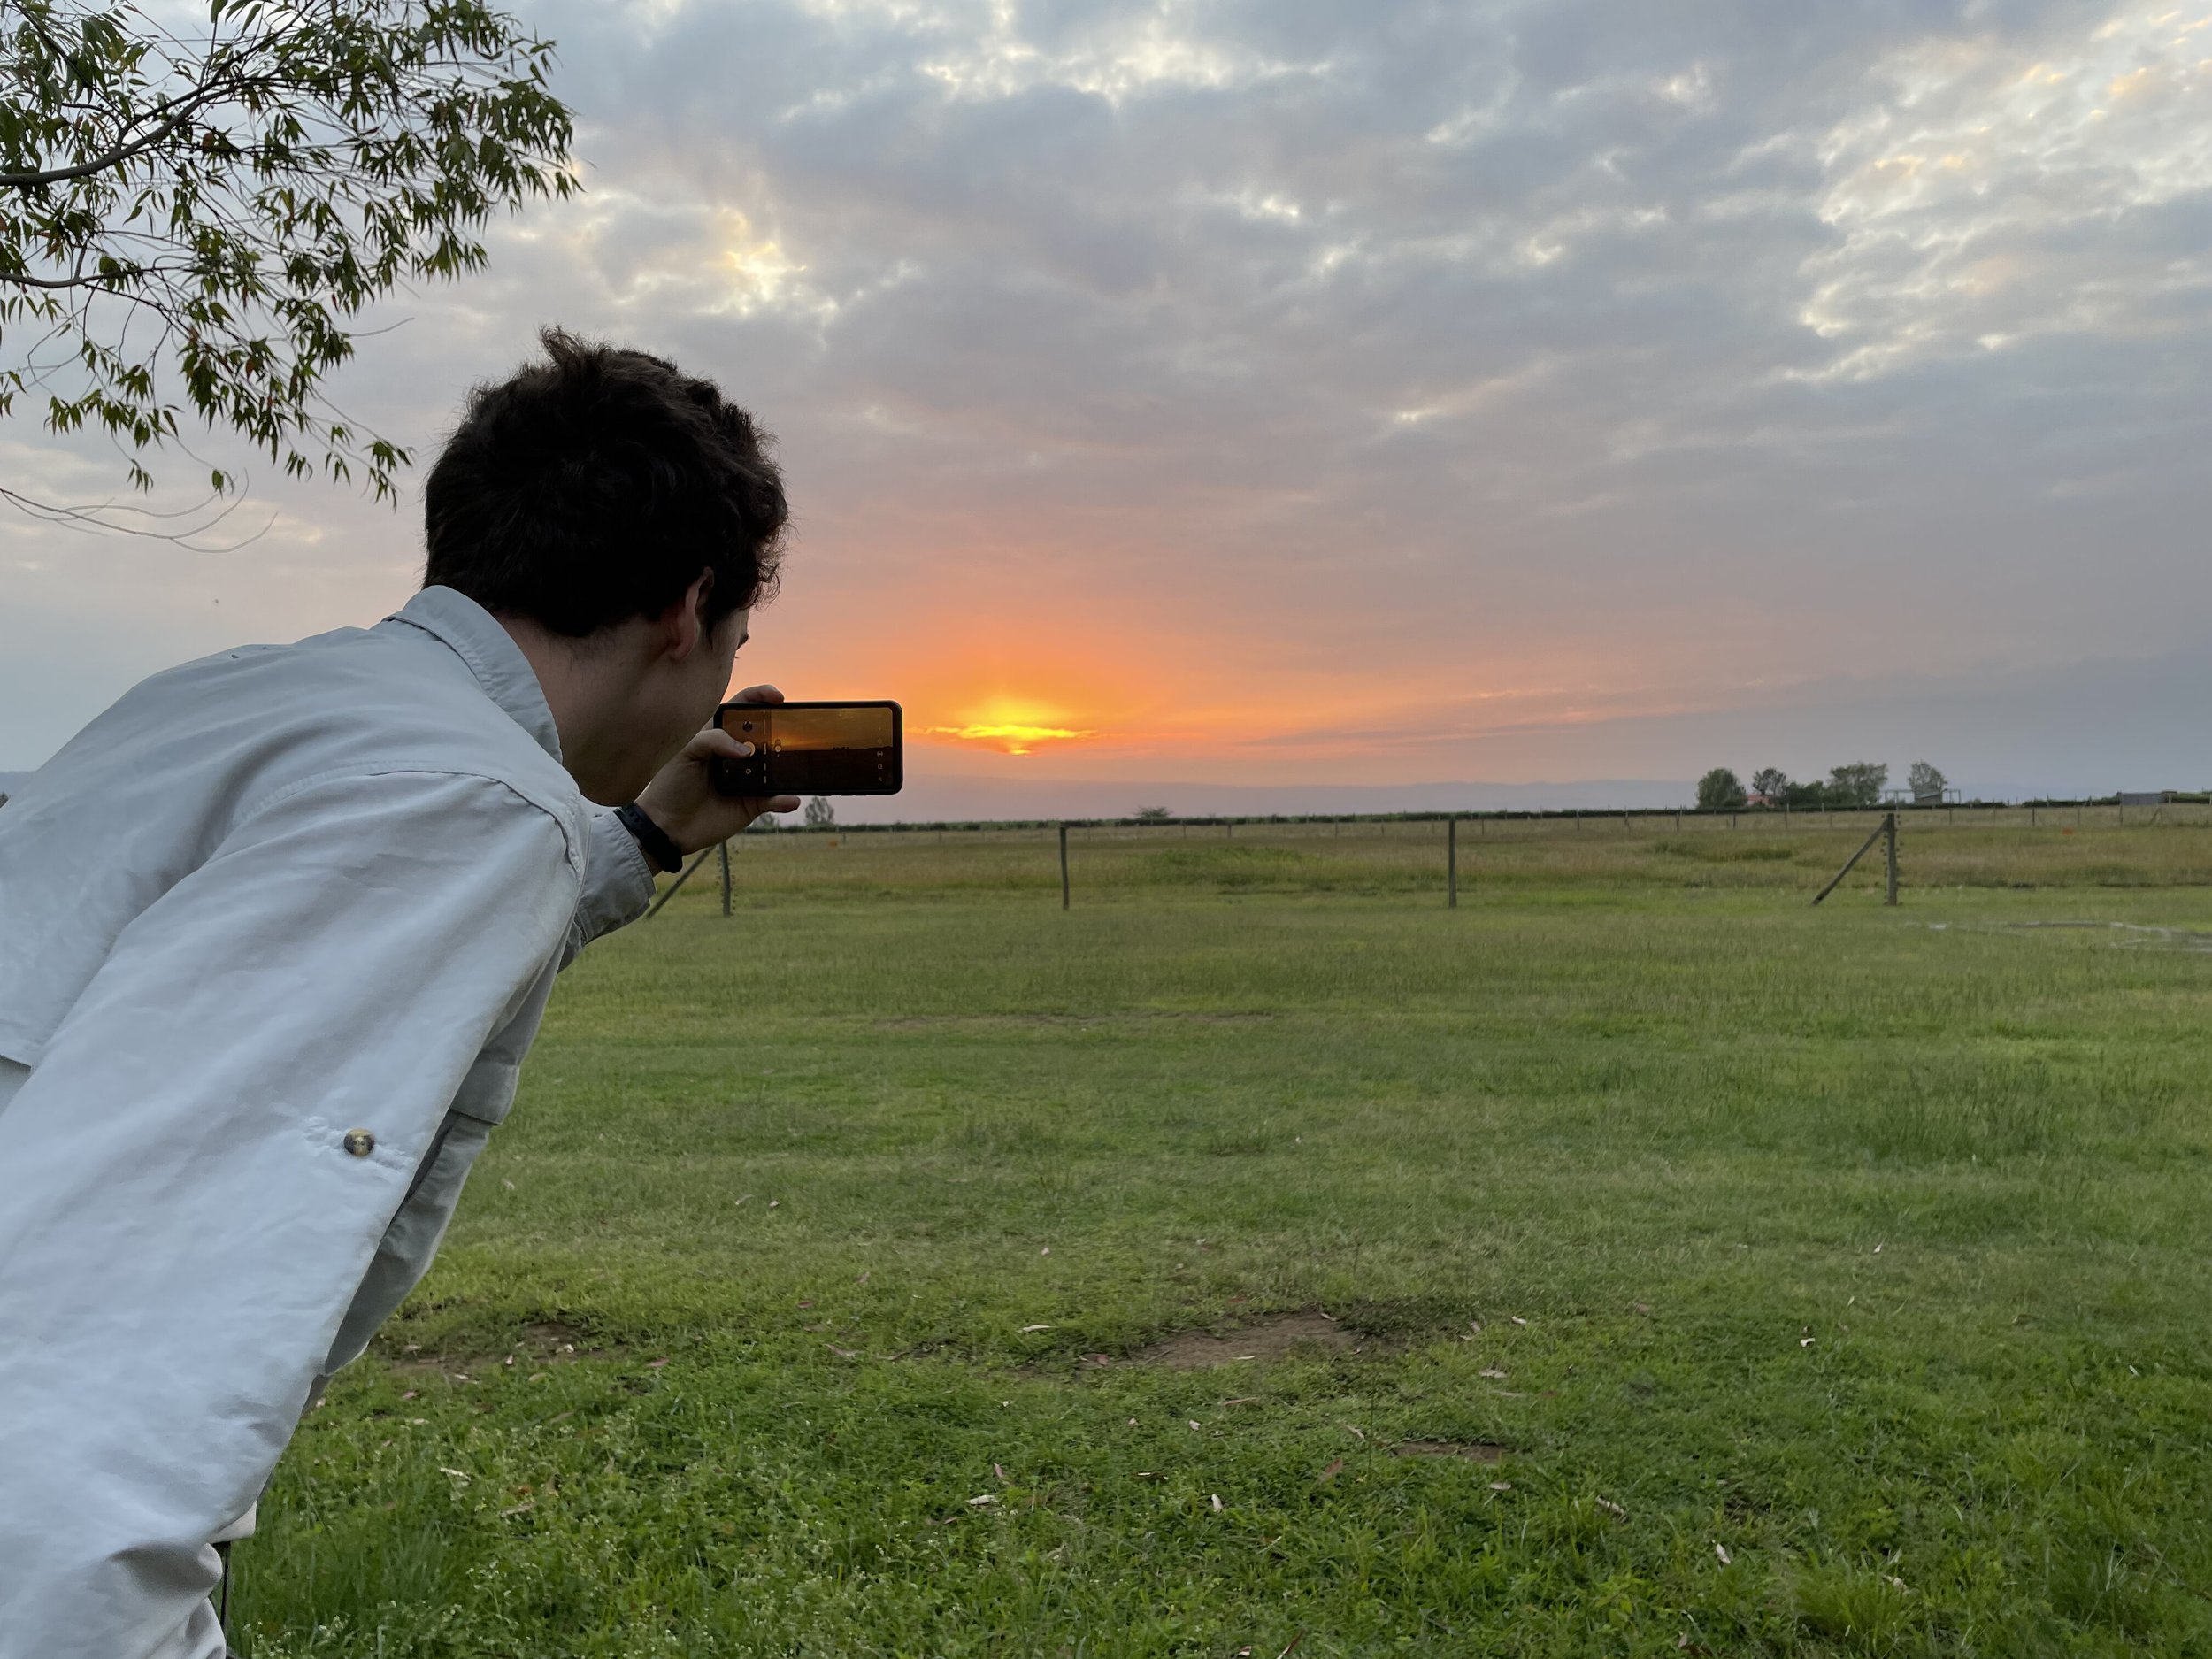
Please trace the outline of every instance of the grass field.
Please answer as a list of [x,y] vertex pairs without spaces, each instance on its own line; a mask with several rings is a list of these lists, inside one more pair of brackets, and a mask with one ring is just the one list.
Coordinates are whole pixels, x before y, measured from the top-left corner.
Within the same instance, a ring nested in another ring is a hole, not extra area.
[[439,1267],[301,1432],[239,1562],[238,1647],[251,1659],[338,1655],[795,1655],[2212,1654],[2212,1361],[2205,1042],[2212,1000],[2212,828],[1915,827],[1896,910],[1864,872],[1816,912],[1806,902],[1864,827],[1723,828],[1658,825],[1463,828],[1462,907],[1442,908],[1440,827],[1079,834],[1073,911],[1060,912],[1056,853],[1043,835],[753,836],[737,849],[737,914],[723,918],[709,869],[655,921],[601,943],[565,979],[511,1118],[480,1165]]

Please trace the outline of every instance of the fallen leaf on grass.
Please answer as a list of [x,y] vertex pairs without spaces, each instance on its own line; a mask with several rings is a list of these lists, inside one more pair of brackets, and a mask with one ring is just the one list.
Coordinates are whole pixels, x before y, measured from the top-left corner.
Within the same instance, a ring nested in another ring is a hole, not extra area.
[[995,1505],[999,1500],[993,1494],[986,1494],[977,1495],[966,1501],[969,1508]]
[[469,1481],[472,1478],[467,1472],[456,1468],[440,1466],[440,1471],[464,1481]]
[[1724,1544],[1716,1542],[1714,1546],[1715,1555],[1723,1566],[1732,1565],[1732,1555]]
[[419,1391],[411,1389],[403,1393],[400,1397],[403,1402],[413,1400],[419,1396]]
[[1202,1431],[1202,1425],[1198,1420],[1187,1420],[1191,1430],[1195,1431]]
[[749,1201],[753,1194],[749,1194],[739,1196],[733,1202],[733,1207],[741,1207]]
[[1225,1507],[1218,1494],[1210,1494],[1210,1500],[1211,1509],[1217,1513],[1223,1511]]
[[849,1360],[861,1357],[856,1351],[844,1348],[833,1344],[826,1344],[829,1351],[838,1357]]
[[994,1463],[992,1467],[995,1477],[1003,1485],[1010,1483],[1003,1469],[1000,1464]]
[[772,1210],[780,1207],[780,1201],[776,1200],[771,1200],[766,1207]]
[[1516,1316],[1511,1317],[1510,1321],[1514,1325],[1525,1326],[1529,1323],[1525,1318]]
[[1617,1518],[1626,1519],[1628,1512],[1623,1506],[1601,1496],[1594,1498],[1597,1507]]
[[1043,1324],[1033,1324],[1020,1328],[1019,1333],[1025,1334],[1048,1332],[1054,1328],[1050,1325]]
[[1345,1460],[1340,1456],[1333,1460],[1317,1478],[1317,1481],[1324,1484],[1333,1481],[1341,1471],[1345,1465]]
[[1224,1407],[1235,1406],[1243,1404],[1261,1402],[1262,1397],[1251,1396],[1249,1397],[1237,1397],[1225,1400],[1219,1403]]
[[1800,1338],[1801,1349],[1816,1345],[1816,1338],[1809,1336]]
[[1139,1479],[1165,1479],[1165,1475],[1157,1471],[1142,1471],[1135,1472],[1132,1478]]
[[1512,1483],[1504,1481],[1496,1481],[1488,1484],[1489,1489],[1494,1492],[1509,1492],[1513,1490]]
[[653,1360],[648,1363],[648,1369],[660,1369],[664,1367],[670,1363],[668,1358],[664,1356]]
[[1508,1378],[1508,1372],[1495,1368],[1486,1368],[1479,1371],[1478,1375],[1484,1379],[1503,1380]]

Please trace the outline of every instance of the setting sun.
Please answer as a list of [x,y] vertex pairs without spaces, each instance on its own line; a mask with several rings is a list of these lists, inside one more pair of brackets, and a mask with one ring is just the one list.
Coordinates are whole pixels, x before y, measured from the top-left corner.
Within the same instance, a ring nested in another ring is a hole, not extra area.
[[1038,704],[999,699],[961,725],[923,726],[917,733],[984,747],[1011,756],[1027,755],[1039,744],[1079,741],[1096,735],[1093,730],[1076,728],[1055,723],[1062,718],[1059,710]]

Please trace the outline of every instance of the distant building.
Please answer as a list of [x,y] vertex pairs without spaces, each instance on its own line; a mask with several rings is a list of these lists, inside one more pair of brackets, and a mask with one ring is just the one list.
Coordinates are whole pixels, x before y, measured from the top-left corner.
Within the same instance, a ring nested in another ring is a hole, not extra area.
[[2178,792],[2169,790],[2146,792],[2120,792],[2117,798],[2120,806],[2159,806],[2174,802]]

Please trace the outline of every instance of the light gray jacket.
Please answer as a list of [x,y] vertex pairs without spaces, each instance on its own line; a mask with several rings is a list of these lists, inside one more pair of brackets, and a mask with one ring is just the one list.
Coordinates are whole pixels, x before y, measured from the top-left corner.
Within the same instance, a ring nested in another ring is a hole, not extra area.
[[637,917],[652,894],[649,868],[612,815],[588,805],[562,766],[552,718],[526,659],[491,615],[454,590],[431,588],[376,627],[228,652],[153,677],[92,723],[0,808],[0,1659],[216,1659],[224,1650],[205,1599],[218,1575],[210,1541],[250,1510],[321,1378],[353,1359],[428,1265],[473,1158],[508,1110],[556,972],[591,939]]

